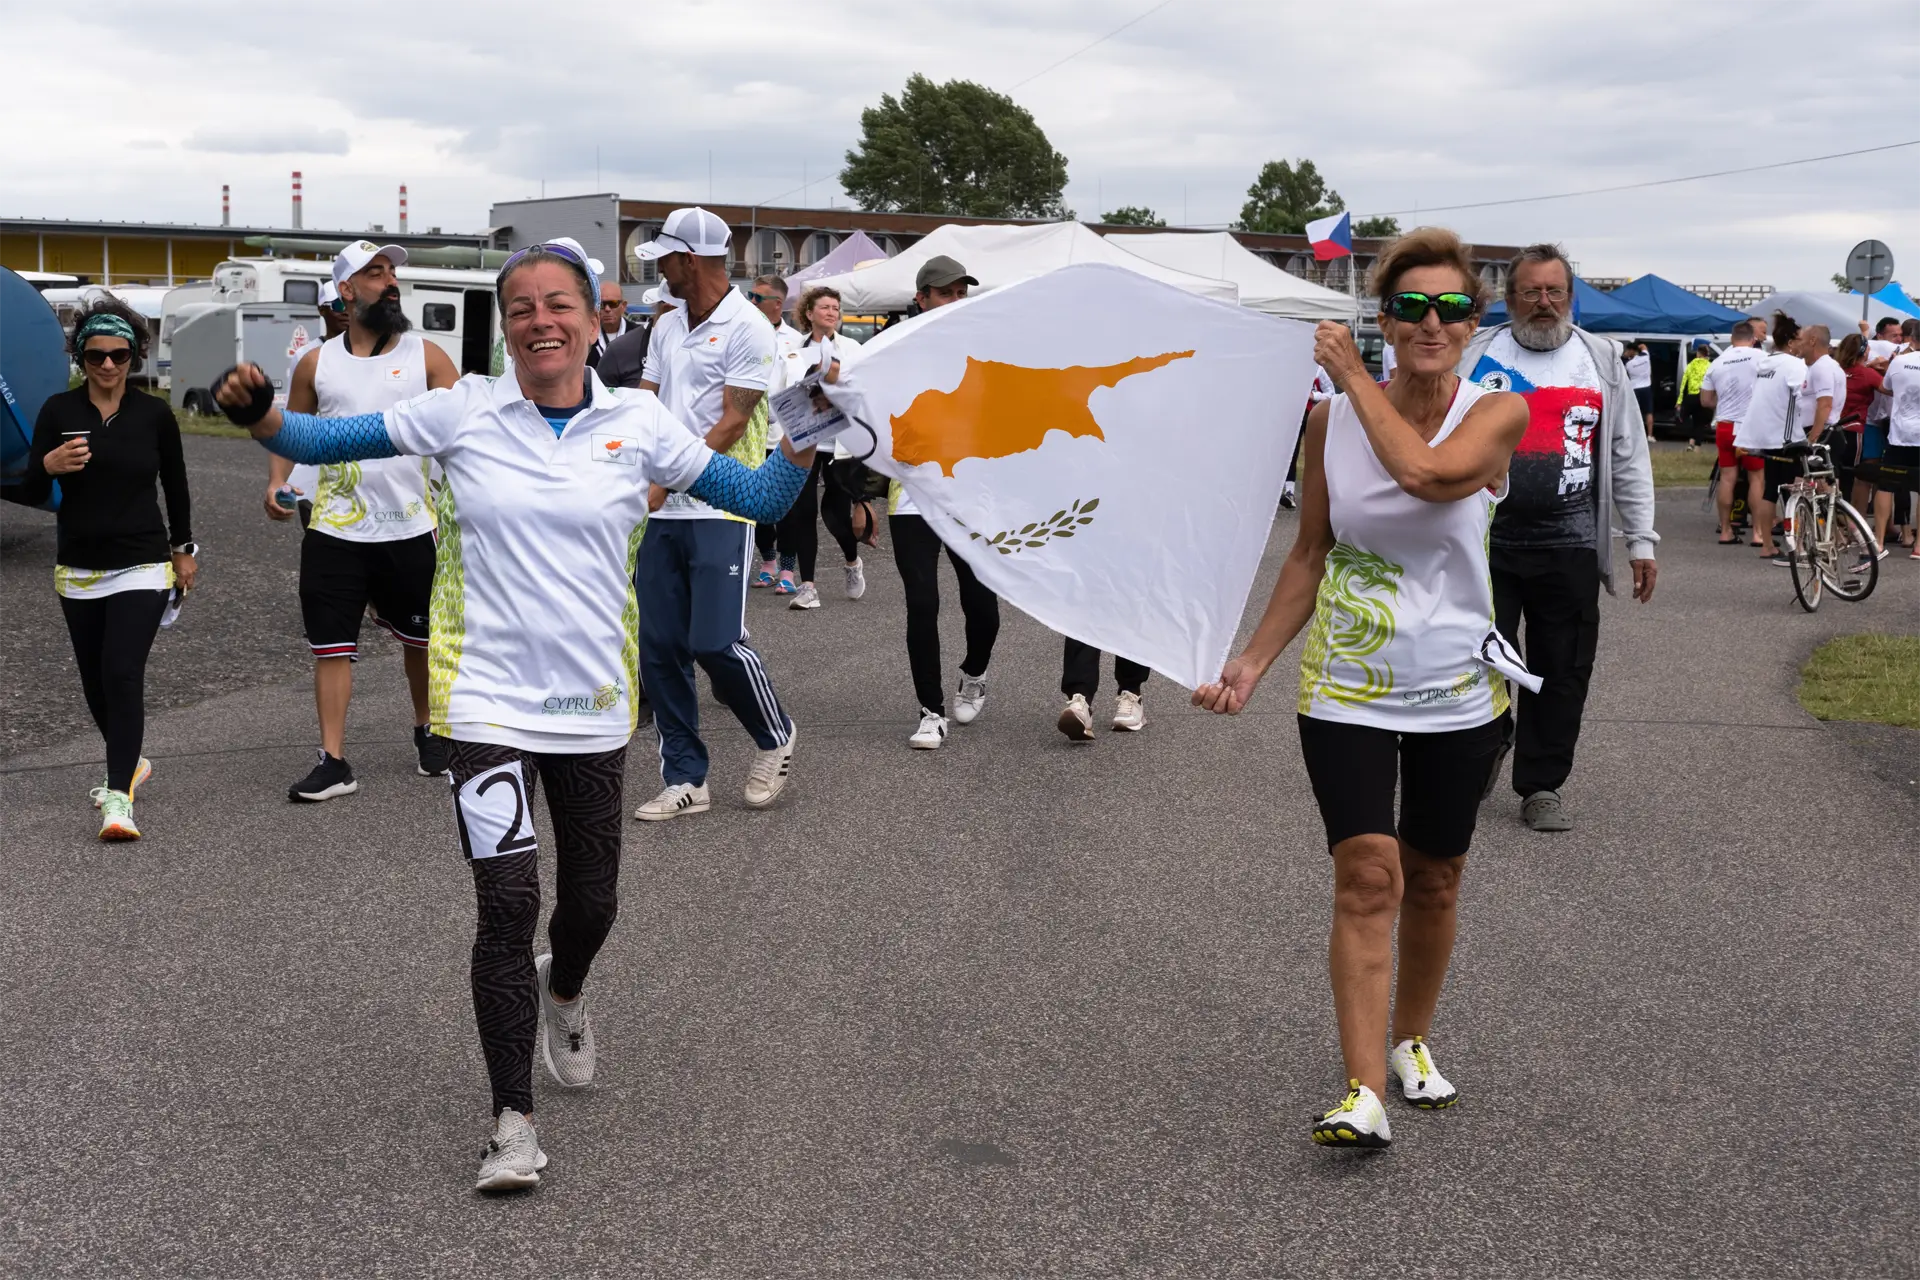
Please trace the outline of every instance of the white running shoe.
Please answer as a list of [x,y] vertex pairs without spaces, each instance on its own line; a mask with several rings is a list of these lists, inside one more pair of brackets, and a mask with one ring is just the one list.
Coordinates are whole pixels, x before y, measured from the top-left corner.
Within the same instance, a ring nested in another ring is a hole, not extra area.
[[922,708],[918,729],[909,737],[909,746],[915,749],[931,750],[940,748],[946,740],[948,729],[948,720],[935,712]]
[[1314,1142],[1329,1146],[1363,1148],[1385,1148],[1391,1145],[1390,1125],[1384,1107],[1371,1089],[1355,1079],[1349,1081],[1349,1090],[1344,1099],[1315,1122],[1310,1133]]
[[1388,1076],[1398,1081],[1403,1099],[1414,1107],[1430,1110],[1449,1108],[1458,1101],[1458,1091],[1438,1070],[1422,1037],[1414,1037],[1395,1045],[1388,1055]]
[[967,725],[976,720],[983,709],[987,694],[987,683],[984,676],[971,676],[962,671],[957,692],[953,700],[952,719],[956,724]]
[[[130,802],[137,799],[137,792],[140,786],[149,779],[152,773],[151,761],[144,757],[140,757],[126,794]],[[102,786],[89,793],[94,796],[93,804],[96,809],[100,808],[101,802],[97,792],[111,789],[104,780]]]
[[548,953],[537,957],[535,962],[539,1001],[540,1039],[543,1059],[550,1075],[557,1084],[571,1090],[591,1085],[597,1061],[595,1042],[585,1006],[583,993],[570,1002],[560,1003],[550,992],[550,979],[553,957]]
[[817,609],[821,607],[821,602],[815,585],[811,583],[803,583],[789,604],[789,609],[798,610],[806,610]]
[[1070,740],[1080,743],[1091,742],[1094,737],[1091,729],[1092,717],[1086,698],[1075,693],[1068,701],[1057,722],[1058,727]]
[[540,1149],[534,1127],[524,1114],[507,1107],[497,1117],[493,1133],[482,1152],[482,1161],[475,1190],[486,1191],[520,1190],[535,1186],[540,1181],[539,1174],[548,1164],[547,1155]]
[[789,720],[787,742],[770,750],[757,751],[744,791],[746,805],[753,808],[763,808],[773,803],[789,781],[791,760],[797,741],[797,725]]
[[863,597],[866,587],[863,561],[857,558],[855,562],[845,566],[845,596],[851,600],[857,600]]
[[710,807],[710,794],[706,784],[681,783],[667,786],[653,799],[640,805],[634,813],[634,819],[644,821],[662,821],[681,816],[706,812]]
[[1139,694],[1125,691],[1121,691],[1118,695],[1111,727],[1115,731],[1137,732],[1144,727],[1144,712],[1142,699]]

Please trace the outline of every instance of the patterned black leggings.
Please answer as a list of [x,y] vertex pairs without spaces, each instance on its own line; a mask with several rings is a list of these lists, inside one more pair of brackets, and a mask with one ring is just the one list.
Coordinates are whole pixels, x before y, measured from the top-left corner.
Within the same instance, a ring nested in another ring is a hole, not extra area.
[[548,930],[553,957],[551,988],[562,999],[577,995],[616,918],[626,749],[591,755],[535,754],[503,746],[455,741],[451,745],[452,782],[460,837],[474,876],[478,918],[471,962],[472,999],[491,1086],[493,1113],[509,1107],[526,1114],[533,1109],[532,1076],[538,997],[533,959],[540,902],[537,842],[531,809],[538,781],[545,781],[555,834],[558,886]]

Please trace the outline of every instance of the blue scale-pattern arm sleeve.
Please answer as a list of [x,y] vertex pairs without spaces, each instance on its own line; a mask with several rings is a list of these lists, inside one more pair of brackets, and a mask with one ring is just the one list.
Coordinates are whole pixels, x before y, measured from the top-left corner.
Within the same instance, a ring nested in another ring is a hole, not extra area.
[[800,467],[789,461],[783,452],[776,452],[759,468],[750,468],[728,456],[716,454],[688,491],[692,496],[728,512],[762,523],[774,523],[786,514],[807,481],[809,469]]
[[400,456],[387,431],[384,415],[377,413],[338,417],[325,417],[283,410],[281,427],[278,433],[260,441],[270,451],[300,464],[328,464]]

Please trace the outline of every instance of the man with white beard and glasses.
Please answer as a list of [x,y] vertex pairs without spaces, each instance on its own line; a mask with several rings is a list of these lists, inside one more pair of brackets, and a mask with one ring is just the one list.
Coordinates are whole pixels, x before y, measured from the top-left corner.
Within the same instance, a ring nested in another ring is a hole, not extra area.
[[1513,754],[1512,787],[1523,799],[1522,818],[1532,831],[1561,832],[1573,827],[1559,792],[1571,770],[1597,647],[1600,586],[1615,591],[1611,528],[1624,530],[1634,600],[1650,600],[1656,580],[1653,486],[1644,419],[1615,342],[1582,331],[1572,323],[1573,268],[1559,245],[1537,244],[1526,248],[1511,262],[1506,294],[1510,322],[1480,331],[1469,345],[1457,371],[1487,390],[1518,392],[1528,403],[1529,425],[1512,460],[1508,492],[1497,510],[1490,534],[1490,564],[1498,630],[1523,652],[1529,671],[1545,680],[1541,692],[1519,691],[1517,725],[1507,745]]

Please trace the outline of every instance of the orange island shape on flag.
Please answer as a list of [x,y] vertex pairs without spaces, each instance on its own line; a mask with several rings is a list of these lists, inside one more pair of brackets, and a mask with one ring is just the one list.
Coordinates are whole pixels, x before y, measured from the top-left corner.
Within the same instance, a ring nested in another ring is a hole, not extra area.
[[951,392],[931,390],[919,394],[904,412],[892,418],[892,457],[910,467],[935,461],[949,478],[958,461],[969,458],[993,459],[1038,449],[1048,431],[1061,430],[1072,436],[1105,438],[1088,405],[1092,392],[1195,354],[1192,350],[1138,358],[1114,365],[1031,368],[968,357],[961,384]]

